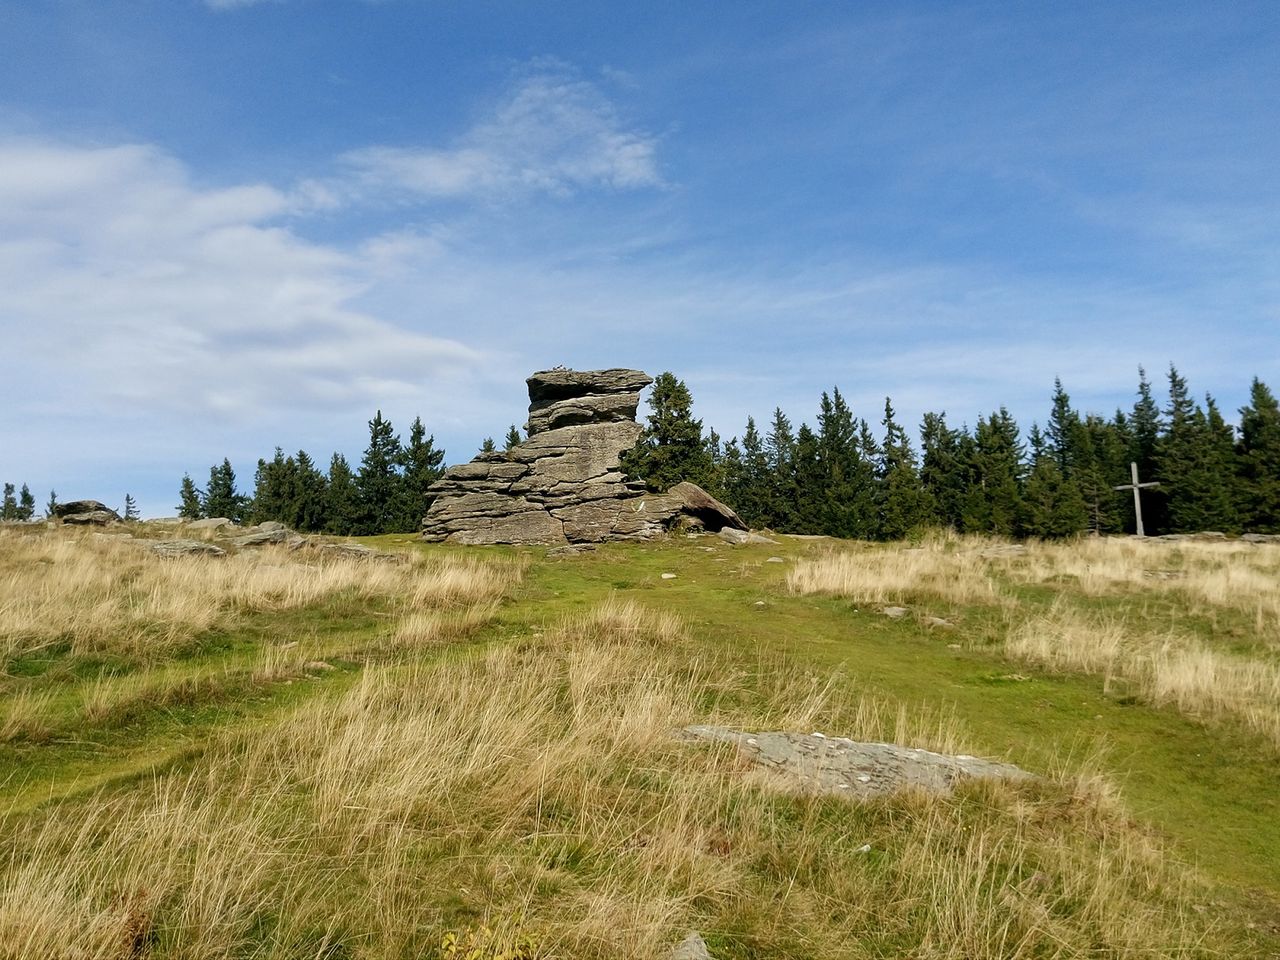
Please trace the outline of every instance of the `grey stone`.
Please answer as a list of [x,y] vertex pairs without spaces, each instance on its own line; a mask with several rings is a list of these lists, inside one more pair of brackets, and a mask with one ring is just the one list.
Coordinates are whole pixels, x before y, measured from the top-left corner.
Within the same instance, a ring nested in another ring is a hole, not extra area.
[[210,542],[187,539],[152,541],[148,543],[148,548],[156,554],[163,557],[202,556],[218,557],[225,556],[226,551]]
[[530,402],[529,438],[509,450],[481,455],[469,463],[453,466],[429,489],[433,499],[422,525],[422,538],[432,542],[539,544],[592,543],[624,539],[650,539],[681,523],[713,530],[745,526],[732,510],[693,484],[678,484],[664,494],[650,494],[620,468],[623,455],[634,446],[642,431],[634,418],[639,391],[653,381],[641,371],[622,369],[575,371],[559,369],[536,373],[528,379]]
[[286,543],[291,537],[291,532],[285,529],[271,530],[259,531],[245,535],[231,538],[230,543],[239,548],[247,548]]
[[103,509],[77,513],[66,514],[60,517],[62,524],[75,525],[104,525],[122,522],[120,517],[114,510]]
[[885,743],[852,741],[848,738],[778,732],[749,733],[716,726],[690,726],[681,731],[686,738],[733,744],[753,763],[775,772],[802,790],[868,798],[887,795],[904,788],[917,788],[940,794],[950,794],[956,783],[968,779],[998,779],[1014,781],[1034,779],[1033,775],[1013,765],[966,755],[947,755]]
[[950,621],[946,619],[933,616],[927,616],[923,618],[923,622],[927,627],[946,630],[954,629],[954,624]]
[[266,532],[288,530],[287,526],[281,522],[268,520],[260,523],[256,525],[256,530]]
[[222,517],[206,518],[192,521],[186,526],[191,530],[211,530],[216,531],[226,527],[233,527],[237,525],[230,518]]
[[54,518],[68,522],[67,517],[106,512],[118,519],[120,519],[116,512],[98,500],[76,500],[55,504],[52,512]]
[[909,609],[899,606],[889,606],[882,609],[882,613],[886,616],[892,619],[901,619],[907,615]]
[[697,931],[691,931],[673,950],[670,956],[670,960],[714,960],[702,936]]
[[767,558],[765,562],[768,563],[781,563],[785,562],[784,558],[776,556],[772,556]]

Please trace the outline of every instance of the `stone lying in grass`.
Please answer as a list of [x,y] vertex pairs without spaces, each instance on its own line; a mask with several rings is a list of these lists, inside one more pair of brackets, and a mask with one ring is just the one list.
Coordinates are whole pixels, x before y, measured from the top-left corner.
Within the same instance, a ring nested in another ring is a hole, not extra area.
[[863,797],[885,796],[909,787],[947,795],[958,781],[972,779],[1027,780],[1034,776],[1015,766],[965,755],[952,756],[885,743],[858,742],[845,738],[829,738],[819,733],[807,735],[783,732],[750,733],[717,726],[697,725],[684,728],[682,732],[688,739],[736,744],[746,758],[807,790]]

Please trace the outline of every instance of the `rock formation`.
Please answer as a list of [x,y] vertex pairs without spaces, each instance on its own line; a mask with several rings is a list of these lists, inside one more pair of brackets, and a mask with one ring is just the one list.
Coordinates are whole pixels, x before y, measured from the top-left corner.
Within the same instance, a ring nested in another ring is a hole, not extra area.
[[121,518],[117,512],[97,500],[80,500],[55,504],[53,511],[54,518],[64,524],[77,525],[104,525],[121,522]]
[[435,497],[423,522],[423,539],[469,544],[555,544],[655,538],[678,522],[716,532],[723,528],[746,529],[733,511],[692,483],[680,483],[664,494],[646,493],[643,483],[628,478],[621,469],[621,458],[638,440],[642,429],[635,419],[641,391],[653,380],[641,371],[622,369],[583,371],[557,369],[535,373],[527,379],[530,401],[526,441],[507,451],[482,454],[469,463],[451,467],[429,492]]

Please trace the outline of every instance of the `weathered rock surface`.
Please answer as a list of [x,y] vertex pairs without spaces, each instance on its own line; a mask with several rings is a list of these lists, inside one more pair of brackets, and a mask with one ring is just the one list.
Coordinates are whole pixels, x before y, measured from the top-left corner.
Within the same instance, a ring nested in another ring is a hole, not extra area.
[[190,530],[219,530],[223,528],[230,528],[238,526],[235,522],[229,518],[223,517],[211,517],[190,521],[187,525]]
[[111,523],[121,522],[121,518],[117,512],[97,500],[79,500],[55,504],[52,515],[64,524],[79,525],[105,525]]
[[147,541],[147,547],[153,552],[163,557],[202,556],[211,556],[216,557],[225,556],[226,551],[210,542],[187,539],[168,540]]
[[483,454],[468,463],[452,466],[430,490],[435,498],[423,522],[423,539],[468,544],[545,544],[590,543],[621,539],[649,539],[662,534],[677,521],[715,531],[725,527],[746,528],[734,512],[695,485],[682,482],[663,494],[647,494],[642,484],[629,479],[621,468],[621,459],[642,434],[635,417],[640,391],[653,380],[638,370],[611,369],[595,371],[554,370],[537,372],[527,379],[530,401],[527,440],[508,451]]
[[691,931],[673,950],[670,956],[670,960],[713,960],[705,941],[697,931]]
[[859,742],[840,737],[828,738],[817,732],[809,735],[781,732],[749,733],[716,726],[690,726],[681,732],[690,739],[736,744],[744,756],[760,766],[776,772],[802,789],[863,797],[883,796],[907,787],[948,795],[956,783],[966,779],[1027,780],[1034,776],[1013,765],[966,755],[951,756],[887,743]]

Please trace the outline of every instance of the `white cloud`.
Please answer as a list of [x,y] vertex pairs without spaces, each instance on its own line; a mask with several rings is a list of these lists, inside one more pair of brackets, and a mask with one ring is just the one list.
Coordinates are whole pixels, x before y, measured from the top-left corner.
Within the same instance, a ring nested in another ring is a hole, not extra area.
[[614,106],[596,86],[563,70],[543,70],[526,77],[495,108],[490,116],[479,122],[446,148],[377,145],[349,152],[340,158],[350,177],[348,188],[422,198],[504,198],[530,193],[568,195],[587,188],[630,189],[659,186],[662,182],[656,159],[657,138],[627,126]]
[[64,419],[80,424],[76,444],[111,443],[109,422],[141,417],[147,424],[138,438],[171,435],[176,423],[197,423],[210,430],[239,429],[290,410],[303,417],[347,415],[357,422],[377,405],[397,396],[423,399],[474,373],[482,354],[447,333],[405,326],[357,309],[352,301],[374,282],[380,256],[308,242],[280,223],[292,207],[292,196],[269,186],[251,184],[220,188],[194,186],[181,163],[150,146],[80,147],[42,142],[0,142],[0,322],[7,347],[0,356],[0,376],[10,397],[5,413],[19,431],[41,432],[41,423]]

